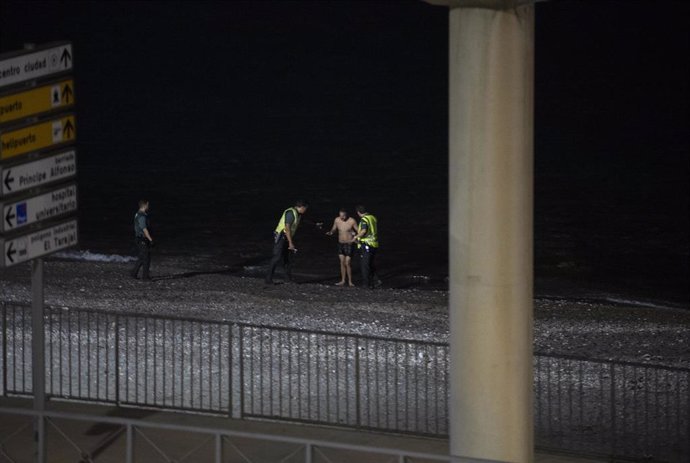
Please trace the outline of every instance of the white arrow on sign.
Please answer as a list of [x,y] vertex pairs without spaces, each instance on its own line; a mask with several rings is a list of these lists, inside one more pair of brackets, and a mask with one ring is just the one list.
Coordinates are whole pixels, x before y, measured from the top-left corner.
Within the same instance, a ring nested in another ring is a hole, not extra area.
[[14,200],[1,203],[0,209],[3,214],[3,220],[0,229],[5,233],[11,231],[33,224],[65,215],[77,211],[77,187],[75,183],[70,185],[56,189],[34,196],[18,200]]
[[7,267],[36,258],[45,256],[78,244],[78,224],[76,218],[72,220],[55,225],[17,237],[11,238],[0,238],[0,248],[4,252],[0,261],[3,267]]
[[36,51],[30,51],[22,55],[4,59],[0,59],[0,88],[22,82],[28,80],[39,78],[71,70],[73,66],[72,49],[71,43]]
[[12,166],[0,166],[0,196],[18,193],[33,188],[42,186],[59,181],[66,180],[75,177],[77,172],[77,159],[75,149],[69,150],[38,159],[30,162]]

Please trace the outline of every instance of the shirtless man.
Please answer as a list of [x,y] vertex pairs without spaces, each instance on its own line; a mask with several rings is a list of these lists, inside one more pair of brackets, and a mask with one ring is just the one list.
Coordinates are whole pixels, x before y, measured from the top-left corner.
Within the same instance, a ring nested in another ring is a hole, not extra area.
[[351,217],[349,217],[346,209],[340,209],[339,216],[335,218],[333,225],[330,231],[325,234],[332,236],[337,229],[338,233],[338,253],[340,261],[341,281],[335,284],[342,287],[346,282],[346,277],[349,282],[348,286],[353,287],[352,279],[351,260],[354,248],[353,238],[357,233],[357,222]]

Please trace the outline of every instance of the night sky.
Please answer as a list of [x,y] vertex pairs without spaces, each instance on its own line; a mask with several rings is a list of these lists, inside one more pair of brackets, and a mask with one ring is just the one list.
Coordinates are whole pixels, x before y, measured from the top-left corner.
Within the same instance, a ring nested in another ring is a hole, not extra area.
[[[247,225],[270,229],[289,197],[308,196],[315,218],[331,217],[333,208],[362,201],[373,206],[392,230],[423,228],[422,242],[411,242],[391,232],[387,251],[442,273],[447,264],[447,9],[416,2],[43,2],[4,0],[0,5],[0,51],[16,50],[27,42],[74,41],[79,134],[82,242],[100,251],[124,252],[116,240],[128,233],[131,206],[144,193],[158,203],[159,229],[168,235],[195,236],[201,223],[235,234],[247,233]],[[610,2],[554,1],[537,3],[535,107],[535,247],[537,276],[639,290],[645,295],[688,302],[690,243],[688,108],[688,2]],[[192,210],[194,218],[180,222],[171,218]],[[232,171],[232,182],[218,173]]]

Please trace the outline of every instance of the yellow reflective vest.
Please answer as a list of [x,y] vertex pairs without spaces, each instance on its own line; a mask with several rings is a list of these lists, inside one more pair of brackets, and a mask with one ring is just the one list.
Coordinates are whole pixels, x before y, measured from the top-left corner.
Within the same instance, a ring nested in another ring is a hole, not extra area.
[[378,232],[377,221],[376,217],[371,214],[367,213],[361,217],[359,225],[359,232],[363,229],[362,225],[366,223],[366,234],[359,239],[358,247],[361,247],[361,245],[367,245],[374,248],[379,248],[378,237]]
[[275,233],[282,233],[285,229],[285,225],[286,215],[288,211],[292,211],[294,219],[290,227],[291,232],[291,236],[294,236],[296,232],[299,225],[301,216],[300,215],[296,208],[293,207],[286,209],[283,213],[279,222],[275,229]]

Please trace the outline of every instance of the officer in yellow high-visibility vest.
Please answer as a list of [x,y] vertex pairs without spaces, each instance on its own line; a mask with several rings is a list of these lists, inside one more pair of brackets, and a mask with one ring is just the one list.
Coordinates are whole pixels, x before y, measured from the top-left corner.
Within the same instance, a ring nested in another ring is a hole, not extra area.
[[290,266],[290,252],[298,252],[293,240],[299,226],[302,215],[308,210],[308,203],[303,200],[298,200],[293,207],[286,209],[283,213],[274,231],[273,250],[273,254],[265,280],[266,284],[273,284],[273,275],[278,264],[282,261],[285,272],[286,281],[291,282],[292,278]]
[[377,251],[379,247],[378,236],[378,229],[377,220],[375,216],[369,213],[363,205],[360,205],[355,208],[360,219],[358,232],[354,239],[357,242],[360,253],[360,259],[363,287],[372,288],[381,284],[376,274],[375,259]]

